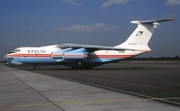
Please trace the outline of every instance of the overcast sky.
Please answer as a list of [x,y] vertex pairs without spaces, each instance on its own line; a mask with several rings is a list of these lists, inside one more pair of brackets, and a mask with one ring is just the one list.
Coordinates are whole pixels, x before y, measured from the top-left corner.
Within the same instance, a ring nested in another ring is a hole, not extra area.
[[180,0],[0,0],[0,60],[3,60],[2,56],[8,52],[18,47],[25,46],[41,46],[57,44],[66,43],[74,43],[89,44],[110,46],[114,46],[121,43],[125,41],[134,30],[136,27],[136,25],[130,23],[131,20],[143,20],[158,19],[170,17],[176,18],[176,21],[165,22],[161,23],[161,25],[157,27],[150,41],[149,46],[152,50],[152,51],[139,57],[175,57],[176,55],[180,56]]

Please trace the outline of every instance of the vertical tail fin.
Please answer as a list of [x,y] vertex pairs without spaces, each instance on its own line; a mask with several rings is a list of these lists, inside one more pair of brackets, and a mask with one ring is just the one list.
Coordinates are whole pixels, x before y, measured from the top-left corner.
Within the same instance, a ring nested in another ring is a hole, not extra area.
[[131,21],[131,23],[136,24],[138,25],[136,29],[135,30],[125,42],[117,46],[114,47],[119,47],[132,49],[139,50],[145,50],[149,51],[151,49],[148,47],[148,43],[155,29],[159,24],[159,22],[170,21],[175,19],[173,18],[169,18],[165,19],[155,20],[137,21]]

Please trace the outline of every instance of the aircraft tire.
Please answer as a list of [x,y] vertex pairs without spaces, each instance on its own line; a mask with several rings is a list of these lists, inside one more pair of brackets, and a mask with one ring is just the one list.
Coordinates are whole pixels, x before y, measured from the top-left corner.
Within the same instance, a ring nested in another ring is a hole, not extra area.
[[39,66],[34,66],[34,70],[39,70]]

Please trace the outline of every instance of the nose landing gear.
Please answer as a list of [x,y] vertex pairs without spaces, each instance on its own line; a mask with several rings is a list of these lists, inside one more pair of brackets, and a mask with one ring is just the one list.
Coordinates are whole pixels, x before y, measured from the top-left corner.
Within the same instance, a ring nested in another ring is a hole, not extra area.
[[35,65],[33,69],[35,70],[39,70],[39,66],[37,66]]

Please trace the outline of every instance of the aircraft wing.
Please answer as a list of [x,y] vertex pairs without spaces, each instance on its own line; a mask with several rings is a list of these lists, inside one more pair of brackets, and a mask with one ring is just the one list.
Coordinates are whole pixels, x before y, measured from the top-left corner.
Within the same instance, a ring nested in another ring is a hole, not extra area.
[[65,43],[58,46],[61,48],[72,48],[76,49],[80,48],[84,48],[90,52],[92,52],[98,50],[116,50],[120,51],[131,50],[135,50],[133,49],[124,48],[118,47],[119,48],[107,46],[92,45],[78,44],[77,44]]

